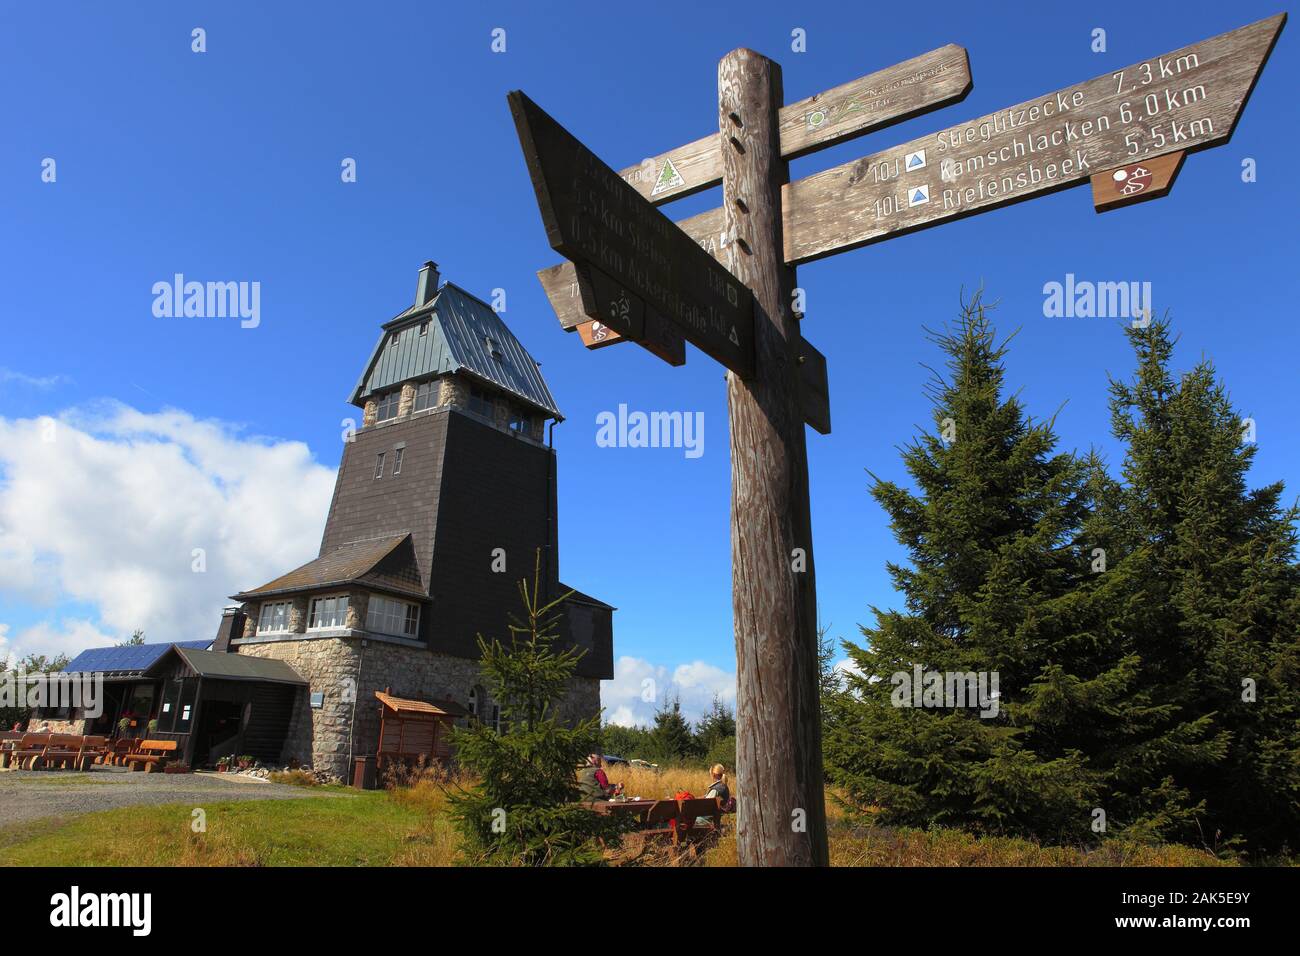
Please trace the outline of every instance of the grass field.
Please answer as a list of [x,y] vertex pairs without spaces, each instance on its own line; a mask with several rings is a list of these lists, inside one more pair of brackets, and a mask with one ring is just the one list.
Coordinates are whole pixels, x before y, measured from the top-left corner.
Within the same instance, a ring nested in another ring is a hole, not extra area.
[[[195,833],[193,809],[190,805],[141,806],[83,815],[68,821],[48,821],[0,830],[0,865],[52,866],[447,866],[457,862],[457,839],[446,810],[446,796],[436,784],[424,780],[406,788],[365,793],[330,787],[331,795],[298,800],[216,803],[204,808],[204,830]],[[828,801],[832,866],[1209,866],[1228,865],[1207,852],[1179,846],[1147,847],[1111,842],[1098,849],[1046,848],[1024,840],[973,836],[952,830],[916,831],[852,828],[833,801]],[[611,781],[624,782],[628,796],[662,797],[683,789],[702,796],[709,779],[704,771],[668,769],[660,773],[621,767],[610,770]],[[735,866],[737,861],[734,833],[729,833],[697,862],[706,866]]]

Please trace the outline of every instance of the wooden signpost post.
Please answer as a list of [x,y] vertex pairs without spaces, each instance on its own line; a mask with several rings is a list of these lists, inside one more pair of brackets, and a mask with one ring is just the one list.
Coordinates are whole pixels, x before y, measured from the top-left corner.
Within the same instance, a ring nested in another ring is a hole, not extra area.
[[[802,337],[793,304],[797,264],[1089,181],[1098,212],[1165,195],[1188,153],[1226,142],[1286,21],[1279,15],[790,183],[787,160],[964,98],[971,85],[965,50],[947,46],[801,101],[784,106],[779,65],[747,49],[732,51],[718,65],[718,132],[616,173],[519,91],[508,96],[551,246],[571,261],[537,273],[562,325],[592,349],[631,340],[672,364],[683,364],[687,340],[727,369],[732,472],[731,537],[737,676],[738,775],[746,788],[737,813],[738,853],[745,865],[824,865],[828,862],[821,761],[815,590],[804,423],[828,434],[830,417],[825,358]],[[721,183],[724,205],[675,224],[654,206]]]

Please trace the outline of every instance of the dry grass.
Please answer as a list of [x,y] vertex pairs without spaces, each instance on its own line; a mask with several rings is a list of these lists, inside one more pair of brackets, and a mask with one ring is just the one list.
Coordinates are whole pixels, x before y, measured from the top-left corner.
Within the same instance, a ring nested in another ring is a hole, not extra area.
[[[624,783],[624,794],[630,798],[660,799],[673,797],[677,791],[687,791],[698,797],[703,796],[712,781],[707,769],[671,767],[657,771],[623,765],[606,768],[610,783]],[[729,774],[727,781],[733,795],[737,794],[736,783],[733,775]]]
[[[876,829],[854,830],[834,825],[829,832],[830,861],[833,867],[1206,867],[1235,865],[1208,852],[1184,846],[1170,845],[1153,847],[1113,841],[1096,848],[1074,847],[1044,847],[1030,841],[1012,838],[978,837],[956,830],[925,831]],[[719,845],[704,856],[703,864],[714,868],[739,865],[734,831],[725,834]]]

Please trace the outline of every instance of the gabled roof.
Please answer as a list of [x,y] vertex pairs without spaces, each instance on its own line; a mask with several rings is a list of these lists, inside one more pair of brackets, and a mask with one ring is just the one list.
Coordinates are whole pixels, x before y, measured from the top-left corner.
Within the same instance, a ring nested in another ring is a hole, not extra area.
[[560,582],[558,587],[561,594],[572,591],[567,600],[580,603],[611,610],[617,609],[608,604],[569,586]]
[[376,691],[375,696],[383,705],[397,713],[409,716],[426,715],[437,716],[442,715],[456,717],[468,716],[469,712],[462,706],[452,701],[441,700],[427,701],[400,698],[384,692]]
[[76,656],[65,668],[65,672],[102,673],[106,676],[128,676],[141,673],[173,646],[207,649],[213,642],[209,639],[171,643],[146,644],[87,649]]
[[[496,387],[558,419],[563,419],[536,363],[490,305],[448,281],[428,304],[411,307],[384,325],[381,336],[349,401],[361,408],[366,398],[409,379],[461,372]],[[430,326],[422,336],[418,329],[427,321]]]
[[416,563],[414,549],[409,533],[399,535],[368,539],[343,545],[260,587],[232,596],[233,600],[244,601],[283,594],[320,589],[355,583],[419,598],[427,598]]
[[[288,663],[277,659],[256,657],[234,653],[226,653],[188,648],[176,647],[167,649],[178,656],[199,676],[212,679],[266,682],[299,685],[309,684]],[[173,654],[164,654],[149,667],[149,676],[157,676],[168,668]]]

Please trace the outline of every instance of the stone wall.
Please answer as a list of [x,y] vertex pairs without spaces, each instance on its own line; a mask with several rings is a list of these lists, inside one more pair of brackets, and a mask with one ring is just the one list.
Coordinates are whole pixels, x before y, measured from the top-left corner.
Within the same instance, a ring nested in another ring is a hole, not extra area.
[[406,383],[401,386],[398,411],[398,419],[405,419],[412,411],[414,404],[417,390],[416,385],[410,383]]
[[[29,720],[25,733],[45,733],[83,735],[87,734],[93,721],[83,716],[75,716],[70,719],[60,719],[32,716]],[[80,709],[73,711],[79,715]]]
[[[297,699],[282,760],[292,759],[349,780],[349,755],[373,754],[377,748],[379,731],[379,704],[373,694],[390,688],[395,696],[428,700],[451,700],[465,708],[471,688],[483,685],[478,662],[418,648],[369,639],[363,649],[360,638],[344,637],[240,645],[238,653],[286,661],[311,685]],[[599,679],[574,677],[570,693],[556,710],[565,721],[599,714]],[[310,708],[310,694],[323,693],[322,707]],[[491,700],[484,700],[480,713],[490,713]]]
[[463,407],[468,404],[469,396],[469,385],[463,377],[454,374],[444,376],[438,379],[439,390],[437,405],[455,405]]

